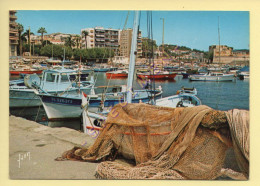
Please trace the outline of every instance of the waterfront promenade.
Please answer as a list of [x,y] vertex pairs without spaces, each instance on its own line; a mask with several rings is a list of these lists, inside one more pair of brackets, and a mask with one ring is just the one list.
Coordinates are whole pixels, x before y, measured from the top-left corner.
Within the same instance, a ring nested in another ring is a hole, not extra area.
[[38,124],[35,122],[14,116],[10,116],[9,119],[9,176],[10,179],[96,179],[94,176],[96,167],[98,163],[94,163],[73,161],[55,161],[55,158],[59,157],[63,152],[72,148],[76,145],[80,145],[84,144],[88,148],[94,141],[94,139],[85,134],[75,130],[67,128],[52,128]]

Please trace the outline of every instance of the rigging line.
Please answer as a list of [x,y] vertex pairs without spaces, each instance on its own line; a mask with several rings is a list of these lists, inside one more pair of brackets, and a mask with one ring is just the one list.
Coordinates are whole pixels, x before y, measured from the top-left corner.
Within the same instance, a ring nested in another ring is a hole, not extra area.
[[[152,10],[151,13],[151,37],[152,51],[152,59],[151,59],[153,63],[153,66],[155,66],[154,61],[153,44],[153,29],[152,25],[153,27],[152,20],[153,20],[152,17]],[[155,103],[155,82],[154,71],[153,72],[153,88],[152,86],[153,90],[153,94],[154,94],[153,98],[154,100],[153,100],[155,105],[156,101]]]
[[[97,79],[98,76],[100,71],[99,70],[96,76],[96,79],[94,81],[94,86],[95,86]],[[103,58],[101,59],[104,59],[105,55],[106,52],[104,52]],[[102,60],[102,61],[103,61],[104,60]],[[102,62],[101,63],[102,65]],[[101,69],[101,68],[100,67],[100,69]]]
[[[150,11],[148,11],[148,45],[150,50],[151,48],[151,52],[149,52],[149,62],[150,66],[152,66],[151,72],[150,70],[150,76],[152,73],[153,77],[153,82],[152,86],[150,90],[154,91],[155,84],[154,81],[155,81],[154,76],[154,70],[155,66],[153,58],[153,40],[152,25],[152,12]],[[152,100],[154,103],[154,96],[156,95],[152,96]],[[154,93],[150,94],[153,95],[153,94]]]
[[[26,107],[25,105],[21,111],[20,111],[18,115],[22,114],[22,112],[26,109],[27,105],[28,107],[29,105],[33,100],[36,96],[37,99],[38,97],[34,92],[34,95],[32,99],[26,104]],[[40,101],[40,100],[39,99],[39,101]]]
[[37,113],[35,120],[36,123],[38,116],[41,105],[39,105]]
[[105,90],[104,94],[105,98],[104,96],[104,103],[106,100],[106,95],[108,87],[109,87],[110,81],[112,77],[111,75],[110,78],[108,82],[107,87]]
[[[154,68],[151,63],[151,55],[150,51],[151,47],[151,22],[150,23],[151,16],[151,12],[149,11],[147,11],[147,30],[148,38],[147,42],[148,54],[148,59],[150,70],[150,77],[152,73],[152,72],[154,69]],[[150,79],[148,79],[148,85],[149,90],[151,90],[150,81]],[[149,101],[152,101],[152,96],[149,96]]]

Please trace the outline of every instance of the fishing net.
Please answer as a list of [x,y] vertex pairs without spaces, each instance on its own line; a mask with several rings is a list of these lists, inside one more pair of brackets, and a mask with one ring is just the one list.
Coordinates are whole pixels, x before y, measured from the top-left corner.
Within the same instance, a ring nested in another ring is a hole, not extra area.
[[[229,124],[231,119],[235,124],[238,116],[234,116],[234,112],[216,111],[207,106],[173,108],[159,107],[140,103],[136,104],[116,105],[109,114],[103,130],[92,146],[88,149],[75,148],[63,154],[63,158],[85,161],[103,161],[96,167],[96,177],[104,179],[213,179],[219,176],[225,159],[225,153],[231,142],[231,137],[237,139],[238,148],[244,148],[244,140],[240,141],[241,135],[233,125]],[[122,155],[125,158],[135,160],[135,166],[127,166],[118,162],[113,161],[118,154]],[[242,138],[247,140],[248,131],[243,133]],[[240,149],[241,154],[249,152]],[[239,117],[243,117],[246,115],[240,114]],[[245,123],[241,121],[241,126]],[[239,110],[235,112],[243,112]]]
[[249,174],[249,111],[243,110],[234,109],[227,112],[226,113],[227,119],[230,126],[230,127],[235,155],[239,166],[241,170],[248,178]]

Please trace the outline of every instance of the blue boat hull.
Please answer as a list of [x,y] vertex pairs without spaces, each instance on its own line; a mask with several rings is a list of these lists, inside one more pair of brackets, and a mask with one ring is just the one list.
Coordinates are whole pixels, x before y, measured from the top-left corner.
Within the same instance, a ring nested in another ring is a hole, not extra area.
[[[43,103],[61,104],[64,105],[78,106],[81,107],[82,100],[78,98],[71,98],[55,96],[43,95],[38,95],[40,96]],[[125,102],[123,98],[119,99],[121,98],[117,99],[109,99],[105,100],[104,105],[106,107],[114,106],[117,104]],[[89,107],[99,107],[101,103],[101,99],[90,99],[89,103]],[[145,102],[149,102],[150,100],[149,96],[144,98],[134,98],[132,99],[132,103],[139,103],[140,101]],[[155,97],[158,98],[161,96],[159,95]]]

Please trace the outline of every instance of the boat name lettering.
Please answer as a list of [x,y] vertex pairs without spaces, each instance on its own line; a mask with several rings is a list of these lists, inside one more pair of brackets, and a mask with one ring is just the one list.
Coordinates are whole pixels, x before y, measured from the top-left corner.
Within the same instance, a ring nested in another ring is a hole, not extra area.
[[72,102],[74,101],[65,99],[59,98],[51,98],[51,101],[54,102],[61,103],[72,104]]

